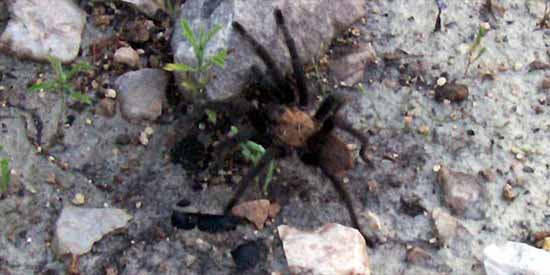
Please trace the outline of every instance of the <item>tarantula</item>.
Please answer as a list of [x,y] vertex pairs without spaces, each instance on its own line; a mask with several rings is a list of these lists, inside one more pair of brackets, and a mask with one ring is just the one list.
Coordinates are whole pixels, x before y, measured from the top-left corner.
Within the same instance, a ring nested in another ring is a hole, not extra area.
[[223,213],[227,216],[252,181],[264,171],[272,160],[290,155],[294,150],[304,163],[320,167],[322,171],[331,181],[343,200],[351,218],[354,227],[362,233],[370,247],[374,243],[363,233],[358,222],[356,213],[353,207],[352,197],[340,178],[353,166],[353,159],[346,144],[331,132],[337,127],[348,132],[362,142],[361,156],[368,139],[360,132],[336,115],[345,102],[344,98],[334,95],[330,95],[323,100],[319,107],[312,116],[307,112],[310,106],[304,69],[297,51],[294,40],[291,36],[281,10],[275,9],[274,15],[277,26],[281,29],[290,54],[296,85],[285,78],[266,49],[253,38],[239,22],[233,22],[232,26],[253,48],[255,52],[267,67],[266,73],[254,64],[251,69],[252,76],[255,88],[259,93],[254,99],[255,103],[251,102],[250,98],[240,97],[235,100],[205,103],[202,107],[229,114],[236,120],[244,116],[249,122],[249,126],[241,127],[237,134],[216,146],[215,151],[218,161],[235,146],[244,141],[251,139],[258,140],[268,149],[256,166],[250,169],[237,188],[234,195],[227,204]]

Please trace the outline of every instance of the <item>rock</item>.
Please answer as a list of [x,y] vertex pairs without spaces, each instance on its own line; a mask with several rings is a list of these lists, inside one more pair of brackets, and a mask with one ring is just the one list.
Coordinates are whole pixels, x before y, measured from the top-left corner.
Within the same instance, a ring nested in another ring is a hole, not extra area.
[[444,100],[448,100],[451,102],[459,102],[463,101],[467,99],[469,95],[469,91],[468,86],[461,84],[452,83],[448,83],[442,86],[437,86],[435,90],[435,100],[439,102],[443,102]]
[[132,4],[140,11],[150,17],[154,17],[156,13],[160,8],[159,6],[155,1],[151,0],[121,0],[124,2]]
[[139,64],[139,56],[137,52],[131,47],[124,47],[117,49],[114,55],[114,60],[116,63],[125,64],[131,67],[137,67]]
[[96,108],[96,113],[103,116],[108,117],[112,117],[115,115],[116,111],[116,101],[112,99],[108,98],[105,98],[101,100],[100,101]]
[[73,198],[71,201],[74,205],[83,205],[85,202],[85,196],[81,193],[77,193]]
[[60,256],[68,254],[77,255],[81,255],[87,253],[95,242],[101,239],[105,235],[118,229],[125,228],[132,217],[123,210],[111,208],[87,208],[65,207],[61,213],[56,225],[55,234],[55,252]]
[[452,213],[459,216],[477,220],[482,219],[485,215],[488,204],[486,196],[487,192],[486,187],[480,183],[478,177],[465,173],[452,171],[447,168],[442,166],[438,172],[438,182],[442,185],[444,194],[444,202],[452,211]]
[[[218,24],[222,26],[221,32],[217,33],[205,49],[207,54],[212,54],[222,49],[236,49],[229,56],[224,69],[214,68],[211,73],[217,77],[210,81],[206,88],[207,96],[211,100],[227,98],[240,92],[243,86],[248,79],[251,65],[256,64],[264,66],[247,42],[234,32],[231,26],[231,21],[239,21],[260,44],[265,45],[285,73],[290,71],[290,61],[288,52],[281,33],[275,25],[273,12],[276,7],[281,8],[284,15],[292,36],[296,38],[297,47],[302,62],[307,63],[313,58],[317,58],[323,55],[323,48],[319,45],[329,45],[334,36],[344,31],[354,22],[365,15],[365,2],[361,0],[351,0],[331,1],[327,0],[313,1],[297,1],[275,0],[267,2],[263,0],[244,0],[226,1],[190,0],[184,4],[178,22],[184,19],[188,20],[194,30],[198,30],[201,25],[210,27]],[[181,26],[177,23],[171,43],[174,54],[174,63],[196,64],[195,56],[189,42],[185,40],[181,32]],[[260,17],[262,23],[257,23]]]
[[333,49],[332,59],[330,60],[328,65],[330,70],[334,73],[338,81],[348,86],[353,86],[364,77],[364,70],[367,63],[376,63],[377,61],[376,53],[373,48],[371,43],[363,43],[350,50],[349,47],[345,47]]
[[438,238],[440,245],[444,246],[455,236],[458,224],[456,219],[444,210],[440,208],[437,208],[433,210],[431,215],[433,223],[433,226],[435,234]]
[[265,223],[269,216],[270,210],[270,204],[269,200],[263,199],[260,200],[250,201],[242,203],[233,207],[231,211],[234,216],[245,218],[251,222],[255,225],[257,229],[262,229]]
[[[123,29],[122,36],[128,41],[138,43],[143,43],[148,41],[151,37],[151,31],[154,26],[154,22],[150,20],[131,20],[123,25]],[[178,25],[180,24],[175,24]]]
[[509,202],[514,201],[518,194],[515,191],[514,193],[513,187],[509,184],[505,184],[503,188],[503,191],[502,195],[505,200]]
[[118,98],[121,112],[124,118],[131,122],[135,123],[144,120],[148,120],[152,121],[158,118],[162,112],[163,102],[165,102],[165,92],[168,80],[168,74],[162,70],[152,69],[141,69],[143,70],[134,71],[123,74],[116,81],[116,85],[119,92]]
[[543,90],[550,90],[550,77],[547,78],[546,78],[542,81],[542,85],[541,86]]
[[429,265],[430,261],[432,260],[432,256],[426,251],[423,249],[419,247],[412,247],[408,249],[407,250],[407,254],[406,258],[407,262],[413,263],[414,264],[425,265],[425,266]]
[[231,251],[231,255],[235,262],[238,271],[244,271],[252,269],[256,267],[260,264],[266,261],[269,250],[262,240],[255,240],[253,241],[248,241],[240,245],[235,249]]
[[364,239],[358,230],[338,224],[332,223],[324,226],[313,232],[306,232],[284,225],[278,227],[279,235],[282,241],[285,254],[291,273],[296,274],[348,274],[365,275],[370,274],[369,258],[367,254],[367,247]]
[[4,32],[0,37],[0,49],[21,58],[27,58],[39,61],[47,61],[47,56],[52,56],[59,59],[64,63],[68,63],[76,58],[79,52],[81,40],[81,36],[86,22],[86,15],[73,1],[69,0],[36,1],[28,0],[7,0],[8,8],[11,15],[7,26]]
[[550,253],[541,249],[538,249],[523,243],[513,242],[508,242],[498,245],[494,244],[489,246],[484,249],[484,263],[486,274],[498,275],[517,274],[526,274],[541,275],[548,274],[548,263],[550,263]]

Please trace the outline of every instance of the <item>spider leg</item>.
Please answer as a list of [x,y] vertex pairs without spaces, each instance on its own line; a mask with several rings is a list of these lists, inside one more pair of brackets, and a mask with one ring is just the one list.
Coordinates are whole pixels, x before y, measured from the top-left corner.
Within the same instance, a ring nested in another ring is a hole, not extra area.
[[256,166],[252,167],[242,180],[236,190],[233,196],[227,204],[224,209],[224,214],[228,214],[242,196],[244,192],[248,187],[254,180],[269,164],[273,159],[283,157],[285,154],[283,148],[275,148],[271,147],[263,156],[260,160]]
[[351,195],[347,189],[342,181],[336,176],[326,170],[326,169],[322,168],[323,173],[328,177],[341,198],[344,202],[350,216],[353,226],[362,234],[365,239],[368,246],[373,247],[375,246],[375,242],[364,233],[358,221],[356,212],[353,206],[353,200]]
[[332,94],[325,98],[316,112],[314,116],[315,120],[320,123],[324,123],[327,119],[337,113],[339,109],[343,106],[344,102],[344,98],[343,97]]
[[353,127],[354,126],[350,123],[337,116],[335,116],[333,121],[335,126],[336,127],[343,130],[347,132],[360,141],[361,143],[360,155],[363,160],[368,163],[370,161],[365,158],[366,154],[365,153],[368,142],[368,138],[364,133],[357,129]]
[[295,96],[289,84],[285,80],[282,73],[281,73],[272,57],[269,54],[266,48],[256,41],[246,30],[240,23],[234,21],[232,24],[233,28],[249,43],[250,43],[256,53],[264,63],[266,66],[268,71],[272,77],[275,84],[279,89],[278,90],[282,92],[282,95],[285,99],[285,103],[289,104],[295,101]]
[[282,29],[286,44],[290,55],[295,78],[298,90],[299,100],[299,105],[303,107],[308,105],[308,94],[304,69],[299,56],[294,39],[291,36],[285,21],[282,13],[280,9],[276,9],[274,12],[274,16],[276,20],[277,25]]
[[195,121],[199,119],[204,115],[206,110],[211,110],[218,113],[222,113],[231,114],[227,117],[230,119],[231,123],[236,125],[240,123],[238,120],[242,118],[248,114],[252,110],[253,106],[250,102],[243,98],[238,97],[230,100],[220,101],[210,101],[200,105],[194,113],[193,118]]
[[273,81],[273,80],[266,75],[258,66],[254,65],[251,68],[253,78],[255,83],[263,96],[267,97],[271,101],[275,102],[279,104],[286,104],[286,99],[284,93],[280,89]]

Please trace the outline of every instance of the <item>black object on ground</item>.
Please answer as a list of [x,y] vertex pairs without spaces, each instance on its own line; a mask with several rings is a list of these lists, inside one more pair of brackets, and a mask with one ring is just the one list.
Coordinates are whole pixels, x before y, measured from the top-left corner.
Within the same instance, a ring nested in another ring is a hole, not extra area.
[[171,221],[172,225],[177,228],[186,230],[190,230],[197,227],[202,231],[213,233],[235,230],[237,225],[241,222],[240,218],[230,215],[224,215],[206,214],[187,212],[178,211],[174,210],[172,214]]
[[235,249],[230,252],[235,262],[238,271],[244,271],[249,270],[254,268],[260,264],[266,261],[268,252],[268,247],[264,244],[262,240],[258,240],[248,241],[240,245]]

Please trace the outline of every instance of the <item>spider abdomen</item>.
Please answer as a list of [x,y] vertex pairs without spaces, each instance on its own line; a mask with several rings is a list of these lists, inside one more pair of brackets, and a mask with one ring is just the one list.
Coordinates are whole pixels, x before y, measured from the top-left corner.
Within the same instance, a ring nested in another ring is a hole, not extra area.
[[277,124],[274,128],[274,133],[276,137],[289,146],[297,148],[305,146],[306,143],[309,138],[318,131],[316,125],[311,116],[295,107],[285,108],[282,113],[277,119]]

